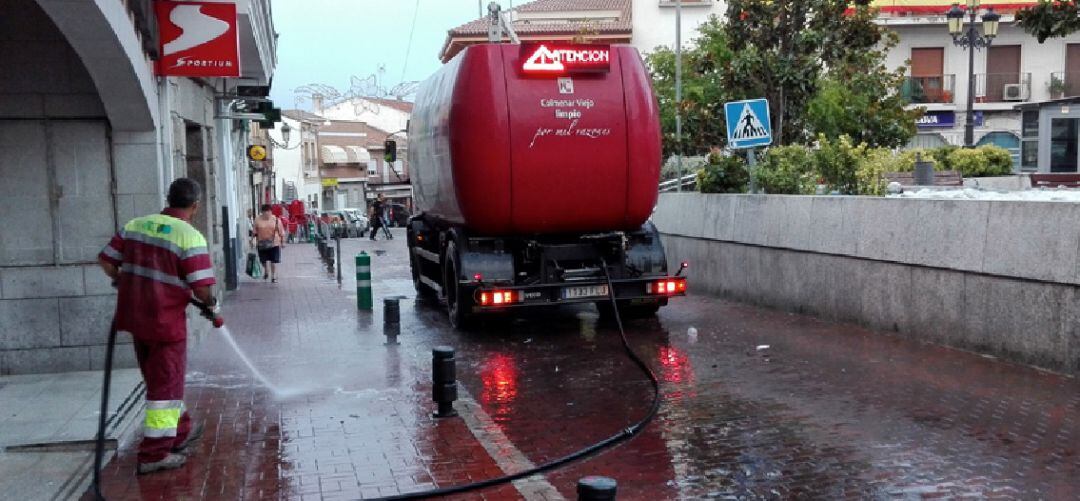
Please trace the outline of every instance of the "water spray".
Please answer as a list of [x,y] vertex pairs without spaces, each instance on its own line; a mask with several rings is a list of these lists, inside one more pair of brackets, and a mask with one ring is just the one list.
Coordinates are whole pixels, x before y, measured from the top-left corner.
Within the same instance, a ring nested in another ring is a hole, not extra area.
[[212,308],[192,298],[189,302],[198,308],[203,316],[211,320],[213,326],[222,336],[237,356],[247,367],[252,374],[261,384],[269,389],[277,398],[285,398],[303,394],[306,390],[299,388],[282,388],[272,383],[256,366],[239,346],[236,342],[229,329],[224,326],[224,321],[222,317],[214,312]]

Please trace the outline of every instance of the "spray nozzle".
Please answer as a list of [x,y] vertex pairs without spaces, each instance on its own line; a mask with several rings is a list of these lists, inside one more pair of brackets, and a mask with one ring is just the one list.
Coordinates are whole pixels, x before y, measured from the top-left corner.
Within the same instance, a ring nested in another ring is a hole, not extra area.
[[200,310],[201,315],[211,321],[214,328],[221,328],[224,324],[224,318],[219,314],[210,306],[191,297],[188,302]]

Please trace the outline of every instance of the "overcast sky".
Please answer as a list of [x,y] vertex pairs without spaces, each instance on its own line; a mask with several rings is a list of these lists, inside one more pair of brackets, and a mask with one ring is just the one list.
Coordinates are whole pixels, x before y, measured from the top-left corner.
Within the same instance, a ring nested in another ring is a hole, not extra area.
[[[446,38],[447,30],[479,17],[478,0],[272,0],[273,19],[278,33],[278,59],[271,95],[278,108],[288,109],[297,107],[294,90],[302,85],[314,83],[328,84],[342,91],[348,90],[351,76],[368,77],[383,67],[382,86],[391,87],[403,80],[423,80],[441,65],[437,56]],[[417,3],[419,9],[410,51],[409,36]],[[310,102],[299,102],[301,108],[310,109]]]

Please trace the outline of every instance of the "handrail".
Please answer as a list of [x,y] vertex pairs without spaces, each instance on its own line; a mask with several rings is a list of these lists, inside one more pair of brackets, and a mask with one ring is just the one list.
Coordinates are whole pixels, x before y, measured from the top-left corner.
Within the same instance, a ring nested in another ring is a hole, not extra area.
[[685,175],[681,178],[673,179],[661,182],[658,187],[658,192],[666,192],[677,191],[680,185],[683,188],[692,188],[696,187],[697,173]]

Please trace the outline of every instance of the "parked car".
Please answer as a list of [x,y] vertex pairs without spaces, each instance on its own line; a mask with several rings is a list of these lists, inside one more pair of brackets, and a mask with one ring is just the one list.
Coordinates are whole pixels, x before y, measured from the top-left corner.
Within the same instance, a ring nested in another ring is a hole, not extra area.
[[365,235],[368,227],[367,218],[359,216],[349,209],[323,211],[323,213],[333,219],[339,220],[342,224],[335,226],[331,233],[331,237],[339,237],[343,238],[356,237],[361,237]]
[[366,233],[370,226],[369,218],[362,209],[354,208],[346,208],[341,210],[350,218],[356,231],[356,236],[363,237]]

